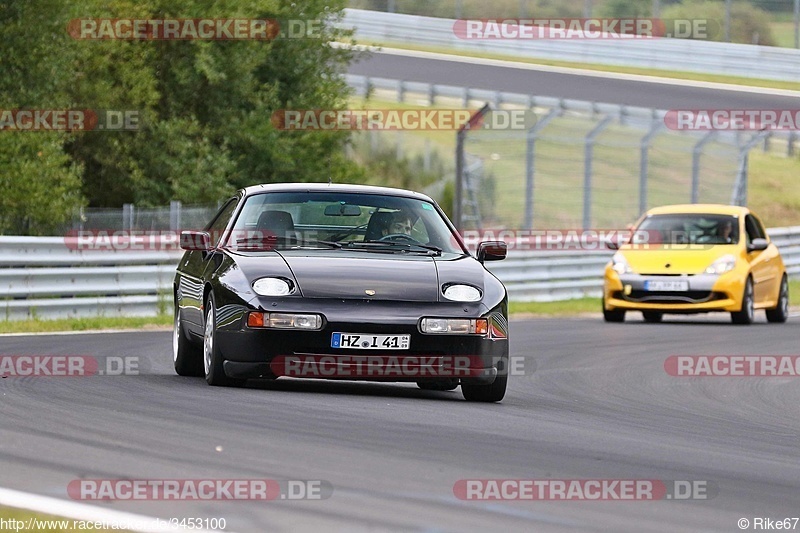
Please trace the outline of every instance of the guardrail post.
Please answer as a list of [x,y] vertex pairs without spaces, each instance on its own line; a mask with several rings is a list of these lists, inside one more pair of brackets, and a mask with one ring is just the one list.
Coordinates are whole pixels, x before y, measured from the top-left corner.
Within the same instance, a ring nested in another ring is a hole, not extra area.
[[180,201],[174,200],[170,202],[170,231],[177,231],[181,229],[181,209],[182,205]]
[[648,180],[649,150],[652,140],[655,136],[664,126],[664,121],[657,118],[657,112],[653,109],[653,121],[647,134],[642,137],[640,148],[640,176],[639,199],[639,213],[642,214],[647,210],[648,190]]
[[743,206],[747,204],[749,153],[758,143],[762,141],[769,132],[765,130],[755,135],[744,145],[740,149],[738,160],[738,172],[730,204]]
[[[792,157],[794,154],[794,142],[796,138],[796,134],[795,131],[790,131],[789,134],[787,142],[787,157]],[[797,1],[800,2],[800,0]]]
[[525,196],[526,194],[525,208],[524,229],[532,229],[534,217],[534,186],[535,164],[535,142],[541,130],[562,113],[562,108],[554,108],[549,111],[545,117],[529,129],[526,136],[526,177]]
[[429,89],[428,94],[429,104],[430,106],[434,106],[435,104],[436,90],[435,84],[429,84]]
[[132,231],[134,224],[134,204],[127,203],[123,204],[122,217],[122,227],[123,231]]
[[429,138],[426,138],[424,144],[423,170],[427,173],[431,171],[431,161],[432,157],[431,150],[431,142]]
[[399,130],[396,133],[396,160],[400,162],[403,158],[403,131]]
[[583,229],[587,229],[591,227],[592,180],[592,164],[594,143],[596,138],[612,121],[612,117],[606,116],[588,133],[585,139],[584,184]]
[[399,80],[398,82],[397,95],[397,100],[400,104],[404,102],[405,92],[405,81],[403,80]]
[[770,140],[772,135],[772,131],[768,131],[764,138],[763,143],[763,152],[766,153],[769,151],[770,144]]
[[800,0],[794,0],[794,7],[793,11],[794,19],[794,46],[796,49],[800,49]]
[[697,142],[693,148],[692,157],[692,169],[691,192],[691,203],[694,204],[698,203],[699,197],[699,182],[700,162],[700,158],[704,146],[716,136],[716,131],[709,131],[702,139]]
[[373,89],[373,85],[371,80],[367,75],[364,79],[364,98],[369,98],[371,94]]
[[464,88],[464,92],[463,101],[462,103],[464,108],[468,108],[469,107],[470,97],[470,89],[468,88]]

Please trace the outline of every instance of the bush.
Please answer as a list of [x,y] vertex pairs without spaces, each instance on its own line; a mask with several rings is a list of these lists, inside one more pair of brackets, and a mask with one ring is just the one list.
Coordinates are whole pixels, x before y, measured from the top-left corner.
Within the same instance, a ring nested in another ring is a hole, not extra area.
[[[775,46],[775,41],[771,31],[769,14],[747,2],[737,2],[732,4],[731,13],[731,42]],[[661,19],[705,19],[709,20],[707,40],[718,41],[724,41],[724,31],[725,9],[724,2],[708,0],[689,0],[681,4],[678,4],[662,9]]]

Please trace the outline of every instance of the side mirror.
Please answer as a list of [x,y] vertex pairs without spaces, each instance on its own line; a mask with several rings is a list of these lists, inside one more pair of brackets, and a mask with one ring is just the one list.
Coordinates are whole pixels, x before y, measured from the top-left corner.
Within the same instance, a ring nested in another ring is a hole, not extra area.
[[477,260],[482,263],[486,261],[496,261],[505,259],[507,255],[507,244],[502,241],[487,241],[479,243],[477,251]]
[[611,250],[617,250],[619,249],[619,245],[616,241],[612,241],[610,240],[605,242],[606,248],[610,249]]
[[768,240],[761,238],[755,238],[747,247],[748,252],[758,251],[762,251],[766,249],[769,245]]
[[180,235],[180,248],[189,251],[208,251],[211,247],[211,240],[209,232],[199,231],[182,231]]

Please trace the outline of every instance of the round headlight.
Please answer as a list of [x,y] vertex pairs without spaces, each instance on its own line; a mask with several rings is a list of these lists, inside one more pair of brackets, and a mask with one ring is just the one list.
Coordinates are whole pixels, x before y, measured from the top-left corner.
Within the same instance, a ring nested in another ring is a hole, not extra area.
[[460,284],[454,284],[456,285],[451,285],[446,288],[443,293],[445,298],[455,301],[464,302],[473,302],[481,300],[481,291],[472,286]]
[[253,290],[258,294],[262,296],[281,296],[288,295],[291,291],[291,286],[287,281],[277,278],[262,278],[252,283]]

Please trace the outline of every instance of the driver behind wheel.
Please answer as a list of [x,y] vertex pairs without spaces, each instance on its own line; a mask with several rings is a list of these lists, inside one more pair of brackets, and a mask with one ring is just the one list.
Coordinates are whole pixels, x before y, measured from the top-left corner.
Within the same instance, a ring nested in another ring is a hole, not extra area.
[[403,234],[404,235],[411,235],[413,224],[410,216],[406,213],[402,211],[397,211],[392,214],[391,220],[388,225],[382,229],[382,236]]

